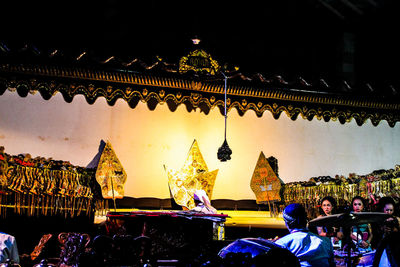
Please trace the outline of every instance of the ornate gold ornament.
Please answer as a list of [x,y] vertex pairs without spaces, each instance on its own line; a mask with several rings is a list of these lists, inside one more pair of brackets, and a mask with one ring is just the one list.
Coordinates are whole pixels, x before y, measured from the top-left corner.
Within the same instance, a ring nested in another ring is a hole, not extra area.
[[186,56],[184,56],[180,59],[179,66],[179,73],[183,74],[189,71],[200,72],[205,72],[209,74],[214,75],[219,71],[220,67],[217,61],[213,60],[210,54],[201,49],[198,49],[191,52]]
[[[193,83],[191,79],[185,79],[181,77],[166,79],[152,75],[129,73],[117,73],[110,71],[79,69],[63,66],[51,66],[31,65],[3,63],[0,67],[0,96],[4,90],[25,94],[39,91],[44,98],[49,99],[59,91],[67,102],[71,102],[75,95],[80,94],[84,95],[88,103],[94,103],[98,97],[105,97],[109,104],[114,103],[116,99],[122,98],[134,108],[136,101],[146,102],[155,99],[161,104],[165,99],[158,96],[159,90],[164,89],[165,95],[174,100],[179,105],[185,102],[180,100],[185,98],[188,91],[198,93],[200,97],[196,100],[189,99],[194,108],[206,104],[208,109],[213,109],[222,103],[219,99],[222,89],[221,84],[212,82],[200,81]],[[400,103],[377,98],[362,98],[345,96],[341,97],[308,93],[301,93],[275,88],[270,84],[266,83],[265,87],[244,87],[240,85],[231,84],[229,90],[231,99],[227,99],[227,109],[237,108],[243,114],[249,110],[256,112],[257,116],[261,117],[265,111],[270,111],[276,120],[283,111],[294,121],[299,117],[304,119],[311,120],[315,117],[319,119],[338,121],[343,124],[354,119],[359,127],[369,120],[375,127],[384,119],[392,128],[400,119]],[[198,55],[194,51],[187,56],[181,58],[180,73],[184,73],[191,69],[207,73],[207,68],[202,69],[200,64],[197,69],[189,65],[191,56],[203,56],[207,59],[207,53],[203,54],[197,49]],[[107,86],[117,87],[124,83],[132,89],[131,94],[117,93],[107,94]],[[216,62],[210,60],[210,66],[215,67],[213,73],[220,69]],[[240,105],[243,98],[248,102],[246,106]],[[157,93],[157,97],[146,98],[153,93]],[[32,84],[32,79],[37,80]]]
[[124,185],[126,181],[127,176],[109,141],[107,141],[103,151],[97,168],[96,175],[96,181],[100,184],[103,198],[108,199],[123,198],[124,194]]
[[166,169],[170,191],[176,203],[189,209],[193,209],[195,205],[193,197],[196,190],[204,190],[209,198],[211,199],[216,177],[218,173],[218,169],[211,172],[209,172],[206,164],[200,151],[197,141],[194,140],[190,149],[186,160],[183,166],[180,170]]

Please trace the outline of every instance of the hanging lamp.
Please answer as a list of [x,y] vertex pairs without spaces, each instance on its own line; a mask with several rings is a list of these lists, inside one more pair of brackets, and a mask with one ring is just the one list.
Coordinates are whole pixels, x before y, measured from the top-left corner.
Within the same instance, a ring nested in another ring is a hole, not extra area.
[[227,125],[227,76],[222,72],[221,72],[224,77],[225,84],[224,97],[224,110],[225,124],[224,141],[222,145],[218,150],[217,155],[218,159],[222,162],[224,162],[231,159],[232,150],[230,149],[226,139]]

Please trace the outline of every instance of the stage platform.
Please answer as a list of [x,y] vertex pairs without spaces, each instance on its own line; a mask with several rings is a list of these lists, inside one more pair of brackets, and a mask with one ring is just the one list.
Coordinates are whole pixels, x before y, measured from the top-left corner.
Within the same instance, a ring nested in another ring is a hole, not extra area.
[[144,248],[141,253],[145,255],[150,255],[158,259],[180,259],[181,257],[193,259],[203,255],[215,256],[221,249],[235,240],[246,237],[252,237],[268,239],[287,234],[287,230],[281,217],[272,218],[268,212],[264,211],[249,211],[219,210],[217,214],[209,214],[195,213],[192,211],[170,210],[118,209],[116,210],[109,210],[95,217],[98,225],[98,229],[106,229],[106,235],[115,238],[119,236],[126,237],[133,237],[133,240],[138,240],[143,243],[142,247]]
[[[284,221],[281,214],[276,217],[271,217],[270,212],[268,211],[261,211],[229,210],[219,210],[217,214],[222,214],[227,215],[225,225],[225,227],[235,227],[256,228],[279,229],[286,229]],[[117,209],[116,212],[136,212],[140,211],[151,212],[179,212],[176,210],[150,210],[128,209]],[[106,211],[102,214],[96,214],[95,219],[95,223],[98,224],[106,220]],[[110,212],[114,212],[116,210],[109,210]]]

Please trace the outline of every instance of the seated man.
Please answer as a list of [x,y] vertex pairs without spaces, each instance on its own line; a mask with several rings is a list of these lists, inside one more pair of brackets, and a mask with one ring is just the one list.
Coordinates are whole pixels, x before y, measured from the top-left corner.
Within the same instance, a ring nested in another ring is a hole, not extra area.
[[304,207],[299,204],[295,203],[287,206],[283,212],[283,216],[286,226],[290,233],[287,235],[275,241],[275,243],[286,248],[299,258],[301,266],[335,266],[333,250],[331,242],[328,238],[319,236],[311,232],[306,228],[307,222],[307,216]]
[[192,211],[208,214],[216,214],[217,212],[217,210],[212,206],[210,201],[205,191],[203,190],[196,190],[194,194],[194,202],[196,206],[196,207],[192,209]]

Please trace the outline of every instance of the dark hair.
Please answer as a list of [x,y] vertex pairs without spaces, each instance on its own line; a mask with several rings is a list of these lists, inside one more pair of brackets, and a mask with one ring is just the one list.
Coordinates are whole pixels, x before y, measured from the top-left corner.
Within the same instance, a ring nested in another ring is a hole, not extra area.
[[326,196],[321,200],[320,205],[321,203],[320,212],[322,214],[324,214],[324,212],[322,208],[322,203],[327,200],[328,201],[331,203],[332,207],[332,214],[333,214],[335,210],[336,212],[336,208],[337,206],[336,201],[333,197],[329,196]]
[[283,217],[285,222],[290,229],[301,228],[306,226],[307,224],[307,214],[304,207],[301,204],[297,203],[292,203],[285,208],[283,212]]
[[394,202],[393,198],[386,196],[387,197],[383,197],[379,200],[378,205],[378,210],[379,212],[383,212],[384,207],[388,204],[392,204],[394,209],[395,207],[395,200]]
[[366,202],[364,198],[360,196],[357,196],[353,197],[353,198],[351,202],[351,210],[353,209],[353,205],[354,201],[358,199],[359,200],[362,202],[364,209],[366,208]]

